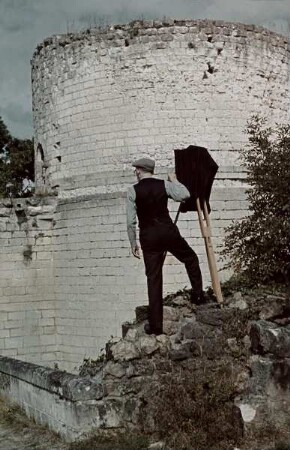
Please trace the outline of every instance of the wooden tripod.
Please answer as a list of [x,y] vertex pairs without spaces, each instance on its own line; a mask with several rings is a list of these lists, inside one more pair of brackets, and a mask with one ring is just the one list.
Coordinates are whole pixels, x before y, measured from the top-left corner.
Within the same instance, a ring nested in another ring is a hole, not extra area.
[[[223,304],[223,299],[217,269],[215,257],[211,237],[211,228],[209,215],[207,205],[205,200],[204,203],[204,211],[202,211],[200,204],[199,197],[196,201],[197,205],[197,209],[201,233],[204,239],[205,243],[208,262],[212,284],[213,290],[219,304]],[[177,224],[180,212],[180,206],[174,221],[174,224]],[[165,260],[167,251],[164,254],[163,263]]]
[[211,237],[211,228],[209,215],[207,205],[205,200],[204,203],[204,208],[202,212],[199,197],[196,201],[197,205],[197,209],[199,222],[202,236],[203,236],[205,243],[206,250],[212,285],[213,290],[219,304],[223,303],[223,299],[217,269],[215,257]]

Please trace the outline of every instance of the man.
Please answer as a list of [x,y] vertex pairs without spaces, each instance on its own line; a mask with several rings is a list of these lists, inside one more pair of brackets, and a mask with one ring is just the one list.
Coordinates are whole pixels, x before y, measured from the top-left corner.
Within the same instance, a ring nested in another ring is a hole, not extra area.
[[168,181],[161,180],[153,177],[155,162],[149,158],[141,158],[133,163],[138,183],[128,189],[127,198],[127,229],[133,255],[140,259],[140,250],[137,244],[136,235],[136,212],[138,218],[140,233],[140,242],[142,250],[147,280],[149,303],[149,325],[145,324],[145,333],[150,334],[162,335],[163,319],[162,290],[162,268],[164,260],[164,253],[168,251],[184,264],[188,274],[192,288],[192,300],[196,303],[203,302],[202,281],[198,257],[188,244],[181,236],[177,227],[172,221],[167,208],[168,198],[180,202],[190,197],[190,194],[186,187],[177,181],[175,174],[168,174]]

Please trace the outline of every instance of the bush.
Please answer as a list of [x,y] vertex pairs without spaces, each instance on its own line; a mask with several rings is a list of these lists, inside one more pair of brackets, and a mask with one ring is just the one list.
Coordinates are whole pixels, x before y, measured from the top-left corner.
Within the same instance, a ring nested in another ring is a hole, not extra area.
[[249,144],[240,155],[248,173],[247,178],[250,187],[247,191],[250,215],[226,228],[225,249],[222,256],[230,256],[230,266],[236,274],[241,274],[253,282],[267,283],[271,281],[282,282],[289,280],[290,240],[290,125],[279,125],[274,129],[264,126],[265,120],[256,116],[248,124],[247,130],[249,137]]
[[151,427],[156,434],[157,439],[163,440],[169,448],[176,450],[216,450],[228,449],[238,445],[242,442],[243,428],[239,410],[234,404],[237,389],[236,374],[227,360],[219,366],[207,366],[207,361],[203,360],[196,369],[189,367],[181,367],[172,373],[163,375],[161,383],[153,383],[143,401],[143,407],[140,417],[140,425],[146,429]]

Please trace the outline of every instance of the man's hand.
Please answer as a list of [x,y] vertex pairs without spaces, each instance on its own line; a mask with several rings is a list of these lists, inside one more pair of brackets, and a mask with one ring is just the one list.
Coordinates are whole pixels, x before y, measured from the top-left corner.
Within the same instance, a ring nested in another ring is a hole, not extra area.
[[133,256],[139,259],[141,258],[140,250],[138,246],[137,245],[134,247],[132,247],[132,252]]
[[172,182],[177,181],[176,174],[174,173],[169,173],[168,176],[168,181]]

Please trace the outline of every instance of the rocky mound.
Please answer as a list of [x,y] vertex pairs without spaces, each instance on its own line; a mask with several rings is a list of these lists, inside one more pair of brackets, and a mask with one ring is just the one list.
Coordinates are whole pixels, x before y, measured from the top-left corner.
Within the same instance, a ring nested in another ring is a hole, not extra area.
[[104,386],[105,414],[114,414],[122,418],[118,422],[121,427],[138,430],[166,443],[167,447],[173,449],[232,449],[236,447],[247,449],[273,449],[290,441],[290,301],[287,293],[275,294],[267,292],[229,293],[222,308],[212,301],[198,307],[190,303],[188,290],[164,298],[164,334],[157,336],[145,334],[144,327],[148,310],[146,306],[136,308],[136,321],[123,324],[123,338],[111,340],[106,347],[106,353],[96,361],[86,360],[80,369],[80,375],[94,378]]

